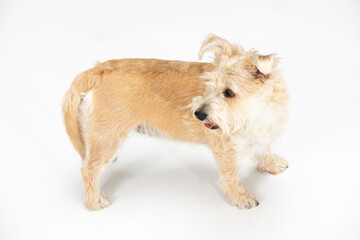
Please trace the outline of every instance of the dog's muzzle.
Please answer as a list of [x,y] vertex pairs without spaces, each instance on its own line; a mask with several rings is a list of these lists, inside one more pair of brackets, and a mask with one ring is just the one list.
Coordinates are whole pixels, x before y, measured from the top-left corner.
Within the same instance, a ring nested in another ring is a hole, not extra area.
[[205,113],[203,109],[197,109],[199,110],[195,111],[194,115],[197,116],[195,117],[201,121],[205,120],[207,118],[208,114],[206,112]]
[[[204,110],[204,107],[201,108],[195,111],[194,115],[195,115],[198,120],[203,121],[206,119],[207,119],[208,115]],[[214,130],[219,128],[216,124],[208,122],[205,122],[204,125],[206,128]]]

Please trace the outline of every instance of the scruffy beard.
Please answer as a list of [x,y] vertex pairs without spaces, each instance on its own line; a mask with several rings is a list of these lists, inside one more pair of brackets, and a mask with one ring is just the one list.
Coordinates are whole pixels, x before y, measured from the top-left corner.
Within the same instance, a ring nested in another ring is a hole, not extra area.
[[214,94],[210,94],[205,97],[202,96],[194,97],[192,103],[187,106],[191,109],[194,114],[199,108],[203,108],[207,115],[206,119],[203,120],[204,126],[205,127],[211,130],[217,130],[217,132],[221,132],[222,134],[229,135],[235,131],[240,127],[237,125],[241,123],[240,119],[238,119],[231,113],[229,108],[223,97]]

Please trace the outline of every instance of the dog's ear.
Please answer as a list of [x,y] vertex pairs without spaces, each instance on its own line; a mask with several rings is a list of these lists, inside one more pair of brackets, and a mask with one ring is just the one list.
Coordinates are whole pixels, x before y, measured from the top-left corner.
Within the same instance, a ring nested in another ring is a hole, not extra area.
[[253,70],[253,72],[256,78],[265,79],[269,78],[270,74],[276,71],[279,62],[279,58],[276,54],[262,55],[258,54],[258,52],[254,50],[250,50],[248,54],[250,66]]
[[211,34],[207,36],[207,37],[203,42],[198,54],[199,59],[201,60],[203,56],[206,52],[212,52],[216,55],[215,56],[214,62],[218,62],[222,56],[231,57],[237,55],[239,55],[243,53],[243,49],[239,46],[231,43],[225,39],[222,38],[214,34]]

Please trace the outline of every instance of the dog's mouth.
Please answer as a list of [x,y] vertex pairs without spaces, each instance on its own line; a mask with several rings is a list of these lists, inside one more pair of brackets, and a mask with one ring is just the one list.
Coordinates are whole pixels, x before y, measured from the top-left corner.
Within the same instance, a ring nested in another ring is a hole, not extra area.
[[218,125],[217,125],[213,123],[204,123],[204,126],[207,128],[214,130],[219,128]]

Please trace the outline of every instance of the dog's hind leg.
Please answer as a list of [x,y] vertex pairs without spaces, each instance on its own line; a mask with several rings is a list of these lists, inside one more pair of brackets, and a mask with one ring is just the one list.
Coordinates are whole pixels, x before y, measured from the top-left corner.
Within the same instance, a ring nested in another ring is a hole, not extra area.
[[85,201],[90,209],[96,210],[100,210],[110,205],[110,199],[105,196],[100,190],[98,183],[99,174],[103,166],[108,163],[114,158],[117,151],[126,137],[126,134],[119,134],[119,132],[114,129],[111,129],[107,131],[100,131],[98,129],[90,132],[88,141],[87,142],[87,148],[89,148],[87,152],[87,156],[85,160],[84,164],[81,170],[82,175],[84,184],[85,196]]
[[83,140],[85,147],[85,157],[83,161],[83,165],[81,171],[84,183],[85,197],[85,201],[90,209],[97,210],[107,207],[110,203],[110,199],[105,196],[99,189],[98,180],[102,167],[115,159],[118,150],[126,138],[128,133],[139,123],[128,115],[125,108],[117,107],[116,102],[111,98],[101,98],[101,96],[106,96],[110,95],[96,92],[90,92],[83,95],[79,110],[79,120]]

